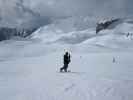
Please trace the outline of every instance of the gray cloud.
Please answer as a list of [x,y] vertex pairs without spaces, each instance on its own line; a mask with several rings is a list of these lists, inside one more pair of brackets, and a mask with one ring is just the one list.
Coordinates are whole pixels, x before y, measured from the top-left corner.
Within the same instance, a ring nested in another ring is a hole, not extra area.
[[57,14],[58,15],[70,14],[71,15],[85,15],[90,13],[91,14],[98,15],[96,16],[101,15],[115,15],[119,16],[118,15],[122,16],[123,14],[123,16],[127,14],[128,12],[128,16],[129,15],[133,14],[131,13],[133,6],[132,8],[133,1],[131,0],[37,0],[33,2],[33,0],[29,0],[29,2],[32,2],[30,6],[31,8],[36,9],[34,8],[39,9],[37,10],[41,12],[41,14],[48,14],[48,13],[54,16]]
[[50,23],[51,19],[58,17],[67,16],[76,16],[80,15],[84,16],[88,15],[97,16],[109,16],[111,17],[116,16],[121,17],[128,16],[132,16],[133,12],[132,8],[133,8],[132,3],[133,5],[133,1],[131,0],[0,0],[0,20],[1,18],[0,23],[1,25],[10,26],[26,26],[24,27],[33,26],[37,26]]
[[43,24],[47,24],[49,23],[49,19],[48,15],[47,17],[42,17],[41,18],[40,13],[36,12],[26,5],[25,6],[25,1],[23,0],[14,0],[8,1],[10,0],[0,0],[0,18],[1,18],[0,22],[0,26],[17,27],[25,27],[23,28],[27,27],[25,28],[30,27],[37,27]]

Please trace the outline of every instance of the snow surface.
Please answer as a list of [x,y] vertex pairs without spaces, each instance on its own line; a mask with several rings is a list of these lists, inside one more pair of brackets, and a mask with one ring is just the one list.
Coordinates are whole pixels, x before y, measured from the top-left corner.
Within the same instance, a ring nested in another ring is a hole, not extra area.
[[[0,42],[0,96],[0,100],[133,100],[133,61],[132,63],[133,56],[133,44],[132,36],[126,37],[127,33],[132,31],[133,23],[123,22],[113,29],[101,31],[97,36],[95,33],[95,29],[91,27],[87,29],[81,30],[73,30],[69,32],[64,31],[62,28],[54,28],[50,26],[46,26],[41,28],[32,35],[29,39],[25,39],[15,38],[11,40]],[[59,73],[59,68],[63,66],[63,55],[66,50],[70,51],[72,55],[72,61],[69,66],[69,70],[72,72],[64,73]]]

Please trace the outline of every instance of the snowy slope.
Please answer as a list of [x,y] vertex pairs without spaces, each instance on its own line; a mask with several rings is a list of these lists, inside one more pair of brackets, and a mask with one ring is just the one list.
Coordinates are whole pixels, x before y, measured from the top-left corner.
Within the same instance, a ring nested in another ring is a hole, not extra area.
[[[133,96],[133,90],[132,92],[133,84],[133,72],[132,74],[133,69],[133,67],[132,69],[133,64],[131,59],[133,59],[131,53],[90,53],[86,54],[73,53],[72,58],[72,62],[69,69],[73,70],[72,71],[71,73],[59,73],[58,71],[59,69],[62,65],[62,53],[56,52],[57,53],[53,53],[46,55],[38,57],[20,58],[15,60],[5,61],[1,62],[0,65],[0,75],[1,80],[0,85],[0,99],[3,100],[67,100],[71,100],[75,99],[80,100],[90,100],[88,99],[95,100],[132,100]],[[117,58],[115,63],[112,62],[113,58],[113,57]]]
[[[133,32],[133,24],[131,23],[127,20],[123,19],[124,20],[120,22],[122,23],[114,23],[117,24],[116,27],[107,29],[106,30],[102,30],[99,34],[96,35],[95,31],[95,27],[89,27],[83,30],[79,30],[75,29],[77,28],[76,26],[72,26],[73,24],[68,21],[67,25],[68,27],[70,23],[71,29],[71,31],[69,32],[64,31],[65,25],[62,25],[62,22],[58,23],[55,23],[51,25],[42,27],[37,31],[34,34],[33,32],[32,38],[34,39],[38,39],[42,41],[47,44],[48,43],[52,44],[56,43],[61,44],[70,44],[91,45],[96,45],[111,48],[132,48]],[[62,27],[58,27],[60,26],[60,23]],[[129,34],[131,35],[127,36],[129,32]],[[85,27],[87,27],[86,24]]]
[[[133,57],[132,53],[133,51],[132,39],[132,35],[127,36],[128,31],[131,35],[133,24],[129,20],[122,23],[118,25],[115,28],[101,31],[97,36],[95,32],[95,27],[85,28],[86,24],[82,24],[83,29],[78,29],[77,26],[73,26],[75,22],[71,23],[66,19],[66,26],[64,25],[62,21],[58,23],[54,23],[48,26],[42,27],[34,33],[33,33],[31,37],[25,39],[15,38],[11,40],[0,42],[0,96],[0,100],[132,100],[133,98],[133,63],[132,61]],[[71,51],[72,57],[71,63],[69,66],[70,73],[59,73],[59,68],[63,66],[62,58],[65,50]],[[64,28],[71,24],[70,30]]]

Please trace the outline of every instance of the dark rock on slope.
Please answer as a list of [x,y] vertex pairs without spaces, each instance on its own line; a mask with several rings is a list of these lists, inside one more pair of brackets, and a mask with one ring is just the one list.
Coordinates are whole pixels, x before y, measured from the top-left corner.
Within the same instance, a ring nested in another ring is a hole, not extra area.
[[112,20],[108,20],[104,22],[98,23],[97,22],[96,30],[96,34],[102,30],[106,29],[111,25],[116,22],[120,20],[121,19],[110,19]]
[[31,29],[23,29],[11,28],[5,27],[1,27],[0,30],[0,41],[7,40],[15,36],[19,36],[20,37],[25,38],[33,33],[36,29],[37,28]]

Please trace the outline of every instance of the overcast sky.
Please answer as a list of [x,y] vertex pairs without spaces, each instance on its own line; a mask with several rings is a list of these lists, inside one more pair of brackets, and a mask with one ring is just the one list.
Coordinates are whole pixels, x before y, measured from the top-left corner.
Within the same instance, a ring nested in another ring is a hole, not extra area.
[[[34,22],[34,23],[38,22],[42,24],[42,19],[46,24],[49,23],[49,19],[54,17],[67,16],[72,16],[76,15],[76,16],[80,15],[84,16],[88,15],[97,16],[108,16],[112,17],[117,16],[121,17],[128,16],[132,16],[133,14],[133,0],[0,0],[0,19],[2,24],[16,25],[22,23],[27,23]],[[2,19],[4,20],[1,20]]]
[[25,0],[25,3],[26,5],[31,7],[31,9],[35,9],[41,12],[41,14],[53,14],[53,16],[57,14],[57,15],[68,14],[83,15],[90,14],[105,15],[109,15],[111,14],[116,15],[114,14],[119,15],[131,14],[130,15],[133,13],[132,7],[133,9],[133,0]]

